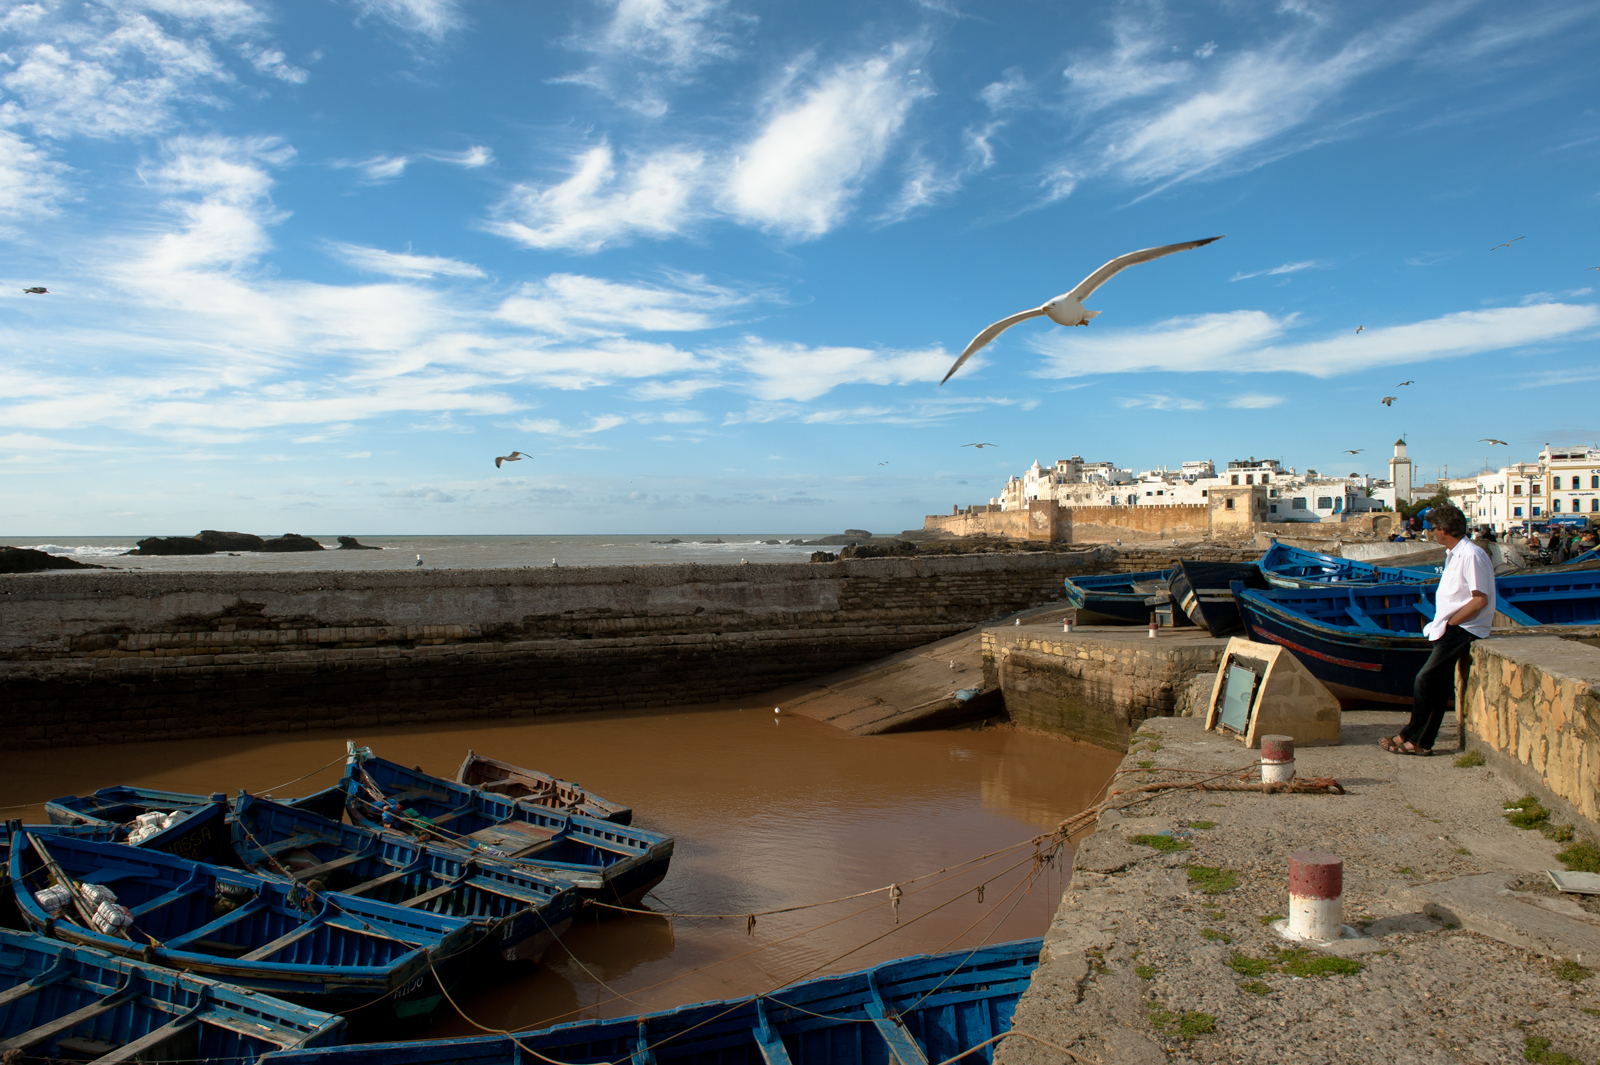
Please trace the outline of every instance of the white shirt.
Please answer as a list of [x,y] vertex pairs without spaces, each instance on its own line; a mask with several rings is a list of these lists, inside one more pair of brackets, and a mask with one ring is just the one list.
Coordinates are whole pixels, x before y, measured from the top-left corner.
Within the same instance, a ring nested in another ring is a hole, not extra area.
[[1437,641],[1444,635],[1449,618],[1470,601],[1475,591],[1486,595],[1487,603],[1480,611],[1461,625],[1464,630],[1480,638],[1488,636],[1497,606],[1493,566],[1483,549],[1469,540],[1463,539],[1447,551],[1445,567],[1437,589],[1435,618],[1424,627],[1424,633],[1430,641]]

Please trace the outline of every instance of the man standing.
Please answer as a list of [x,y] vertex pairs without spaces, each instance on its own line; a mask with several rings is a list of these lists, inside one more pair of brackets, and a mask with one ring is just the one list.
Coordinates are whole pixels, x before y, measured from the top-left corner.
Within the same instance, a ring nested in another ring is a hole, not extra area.
[[1415,679],[1412,718],[1399,734],[1379,741],[1384,750],[1403,755],[1430,755],[1445,712],[1454,703],[1456,666],[1477,639],[1487,636],[1497,606],[1493,567],[1484,550],[1466,538],[1466,516],[1453,505],[1435,506],[1429,516],[1434,539],[1447,549],[1446,564],[1436,592],[1434,618],[1422,631],[1433,644],[1431,654]]

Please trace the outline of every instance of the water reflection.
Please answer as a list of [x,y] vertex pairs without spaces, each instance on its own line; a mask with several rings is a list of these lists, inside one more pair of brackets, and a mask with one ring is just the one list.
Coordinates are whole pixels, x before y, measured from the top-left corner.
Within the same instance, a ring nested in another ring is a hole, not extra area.
[[[969,859],[1023,843],[1094,800],[1118,760],[1111,752],[1042,735],[999,729],[854,738],[826,724],[788,715],[774,728],[770,703],[760,709],[679,708],[653,716],[599,714],[490,724],[387,728],[349,736],[391,759],[449,777],[468,748],[562,776],[634,808],[636,824],[677,838],[671,873],[646,902],[651,909],[688,917],[625,915],[577,924],[534,973],[501,973],[494,984],[465,990],[460,1004],[479,1024],[508,1028],[671,1007],[687,1002],[761,992],[813,972],[841,972],[907,954],[1041,934],[1060,894],[1061,868],[1038,868],[1026,845],[976,866]],[[342,756],[344,735],[321,733],[189,740],[163,744],[0,754],[0,806],[123,783],[199,792],[267,789]],[[885,894],[759,917],[749,933],[745,915],[840,898],[892,883],[904,885],[897,917]],[[457,1016],[439,1016],[426,1035],[469,1035],[477,1030]],[[332,782],[341,770],[335,764],[281,791],[295,795]],[[9,813],[40,820],[42,807]]]

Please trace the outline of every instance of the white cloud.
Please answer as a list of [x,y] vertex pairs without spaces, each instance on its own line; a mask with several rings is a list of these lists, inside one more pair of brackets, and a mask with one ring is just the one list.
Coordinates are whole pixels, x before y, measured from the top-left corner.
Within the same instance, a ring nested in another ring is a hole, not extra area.
[[1192,398],[1175,396],[1168,394],[1148,394],[1142,396],[1125,398],[1118,404],[1124,409],[1147,409],[1161,411],[1181,410],[1186,411],[1206,410],[1206,403]]
[[1226,404],[1229,408],[1244,409],[1267,409],[1281,405],[1284,401],[1284,397],[1251,392],[1241,394],[1233,398]]
[[874,221],[898,222],[926,207],[946,198],[961,188],[961,177],[957,172],[942,172],[929,160],[917,153],[912,159],[906,170],[902,186],[894,199]]
[[67,193],[64,181],[67,167],[50,159],[37,147],[10,130],[0,129],[0,218],[39,218],[55,213],[57,204]]
[[571,177],[560,183],[546,187],[518,184],[498,207],[490,229],[526,246],[592,252],[610,244],[626,243],[636,236],[663,238],[677,235],[694,218],[694,201],[705,160],[701,153],[679,149],[667,149],[629,160],[620,173],[611,146],[603,144],[573,157]]
[[309,72],[288,62],[285,53],[278,49],[266,48],[247,41],[239,46],[240,53],[261,74],[277,78],[291,84],[303,84],[309,79]]
[[895,385],[937,381],[950,364],[952,357],[941,348],[912,351],[887,351],[853,347],[809,347],[799,344],[769,341],[756,337],[746,337],[742,345],[723,354],[724,360],[734,365],[750,378],[741,387],[763,401],[804,401],[814,399],[844,384]]
[[458,152],[435,151],[424,153],[425,157],[437,161],[459,166],[468,169],[474,169],[490,164],[494,158],[492,150],[482,145],[473,145]]
[[456,0],[355,0],[356,6],[364,16],[375,17],[387,22],[406,32],[438,41],[461,24],[462,18]]
[[930,92],[918,77],[907,72],[913,49],[903,43],[867,60],[837,65],[802,92],[777,100],[761,132],[738,152],[723,193],[727,209],[744,221],[799,239],[820,237],[842,220],[863,183],[876,171],[905,122],[913,103]]
[[667,97],[673,89],[692,81],[703,66],[733,58],[738,52],[735,42],[738,30],[753,25],[755,18],[732,12],[726,0],[610,0],[611,16],[601,32],[577,35],[567,42],[571,47],[596,55],[597,63],[586,71],[557,79],[588,85],[646,116],[658,117],[668,110]]
[[103,447],[95,445],[79,444],[36,435],[12,432],[0,436],[0,451],[32,452],[75,451],[104,451]]
[[423,279],[438,276],[463,277],[484,277],[484,271],[475,265],[448,258],[389,252],[381,249],[343,243],[331,243],[330,248],[339,257],[359,270],[400,278]]
[[513,423],[513,427],[521,431],[532,432],[544,435],[563,436],[592,434],[606,431],[629,422],[630,418],[622,415],[609,414],[590,417],[590,424],[586,426],[569,426],[558,419],[523,419]]
[[540,281],[523,284],[518,293],[502,302],[497,316],[543,333],[564,337],[620,336],[635,332],[697,331],[723,324],[716,312],[746,303],[753,297],[708,282],[700,276],[678,275],[672,287],[620,283],[582,275],[552,274]]
[[1342,331],[1327,339],[1295,343],[1278,343],[1295,323],[1295,316],[1277,318],[1260,311],[1240,311],[1169,320],[1144,329],[1084,336],[1057,330],[1029,342],[1049,360],[1039,376],[1063,377],[1156,370],[1171,371],[1290,372],[1324,378],[1363,370],[1516,348],[1573,337],[1600,326],[1600,309],[1593,305],[1549,303],[1530,306],[1454,313],[1406,325],[1365,329],[1359,336]]
[[1287,262],[1276,267],[1250,272],[1236,272],[1229,281],[1236,281],[1265,276],[1275,276],[1294,273],[1307,269],[1320,268],[1323,264],[1315,260]]

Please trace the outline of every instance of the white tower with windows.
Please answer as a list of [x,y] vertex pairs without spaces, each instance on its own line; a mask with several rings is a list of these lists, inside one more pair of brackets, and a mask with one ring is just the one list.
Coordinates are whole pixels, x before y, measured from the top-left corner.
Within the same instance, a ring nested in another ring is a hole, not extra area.
[[1391,483],[1393,487],[1397,504],[1401,502],[1410,503],[1413,497],[1413,473],[1411,460],[1407,456],[1407,448],[1404,438],[1396,440],[1394,447],[1394,454],[1389,463]]

